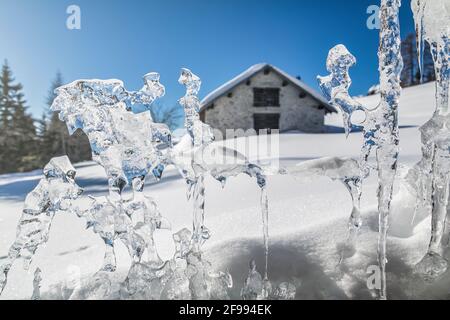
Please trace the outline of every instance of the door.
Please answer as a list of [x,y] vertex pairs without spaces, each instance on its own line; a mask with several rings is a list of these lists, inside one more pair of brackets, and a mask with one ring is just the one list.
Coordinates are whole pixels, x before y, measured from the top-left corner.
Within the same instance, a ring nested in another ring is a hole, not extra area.
[[279,128],[279,122],[280,114],[254,114],[254,128],[257,132],[260,130],[269,129],[269,131],[272,130],[278,130]]

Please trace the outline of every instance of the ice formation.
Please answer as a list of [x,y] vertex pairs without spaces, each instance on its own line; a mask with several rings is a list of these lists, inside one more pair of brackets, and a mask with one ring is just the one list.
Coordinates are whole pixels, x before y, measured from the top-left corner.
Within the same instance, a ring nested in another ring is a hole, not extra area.
[[200,120],[199,115],[200,102],[197,96],[201,86],[200,78],[187,69],[182,69],[178,82],[186,87],[186,95],[180,99],[180,103],[184,108],[186,116],[185,124],[188,134],[184,136],[178,144],[171,149],[169,159],[178,169],[188,185],[188,198],[194,200],[193,226],[193,249],[199,251],[200,246],[210,237],[209,231],[204,224],[205,216],[205,188],[204,181],[207,174],[209,174],[224,186],[228,178],[244,173],[256,179],[258,185],[261,189],[261,204],[266,267],[265,272],[265,279],[268,283],[268,258],[269,244],[268,221],[268,201],[266,189],[266,178],[262,168],[249,162],[244,156],[236,151],[213,143],[214,137],[211,128]]
[[444,273],[448,267],[448,263],[442,256],[442,242],[444,235],[448,205],[450,177],[450,123],[449,100],[450,64],[450,2],[445,0],[412,0],[411,5],[416,26],[418,51],[423,57],[423,43],[428,42],[434,60],[436,79],[436,109],[431,119],[420,128],[421,133],[423,158],[409,173],[408,179],[412,187],[416,190],[418,203],[417,207],[425,208],[432,216],[432,233],[428,251],[426,255],[416,266],[416,271],[426,278],[433,279]]
[[186,87],[186,95],[178,102],[183,106],[185,113],[185,127],[188,133],[184,138],[178,149],[172,153],[171,159],[185,179],[188,186],[188,198],[194,200],[193,223],[193,240],[194,250],[200,251],[200,247],[210,236],[209,231],[204,224],[205,214],[204,210],[205,202],[205,170],[201,170],[200,164],[197,165],[195,156],[197,152],[201,153],[214,139],[211,128],[207,125],[200,121],[199,113],[200,102],[197,96],[200,89],[201,83],[200,78],[195,75],[188,69],[182,69],[178,82]]
[[261,275],[257,270],[256,262],[253,259],[250,263],[249,273],[245,281],[244,286],[241,291],[241,297],[245,300],[262,300],[268,297],[264,295],[264,288],[263,279]]
[[280,283],[277,287],[273,288],[271,282],[266,279],[268,278],[263,278],[258,271],[256,262],[253,259],[249,264],[249,272],[246,278],[245,282],[240,294],[243,300],[294,300],[296,293],[296,288],[293,284],[286,282]]
[[[235,151],[215,144],[212,129],[200,120],[198,95],[201,85],[201,79],[187,69],[182,69],[179,82],[186,87],[186,95],[179,101],[185,111],[185,126],[187,133],[176,145],[172,144],[170,131],[165,125],[153,122],[149,112],[138,112],[150,109],[153,102],[164,95],[165,90],[159,81],[159,73],[150,73],[144,76],[144,86],[138,91],[127,91],[120,80],[79,80],[57,89],[57,96],[52,106],[66,124],[71,134],[80,128],[88,135],[94,160],[104,167],[108,180],[110,195],[93,199],[87,210],[74,207],[70,203],[83,192],[74,181],[75,171],[67,157],[54,158],[44,169],[44,177],[27,197],[15,241],[4,264],[0,268],[0,294],[5,287],[9,270],[16,259],[22,256],[25,268],[29,267],[36,250],[47,241],[53,216],[59,211],[72,211],[86,221],[87,226],[102,238],[105,244],[105,257],[100,271],[94,275],[93,296],[100,299],[112,293],[111,273],[116,271],[115,240],[123,241],[133,262],[122,285],[118,297],[125,299],[228,299],[228,289],[233,286],[233,280],[228,272],[217,272],[203,256],[201,246],[211,235],[205,224],[205,179],[210,175],[224,186],[228,178],[244,173],[255,179],[261,190],[261,208],[265,258],[264,276],[258,272],[256,262],[252,261],[241,295],[242,299],[293,299],[297,291],[294,285],[283,281],[273,289],[268,274],[269,234],[269,215],[265,173],[263,169]],[[327,62],[328,77],[318,77],[321,88],[331,103],[342,111],[347,137],[352,130],[352,114],[361,110],[366,116],[363,129],[364,142],[359,159],[327,158],[305,162],[286,171],[303,179],[315,175],[325,176],[342,182],[349,189],[353,204],[349,225],[351,233],[356,233],[361,226],[360,203],[363,182],[371,172],[368,159],[372,151],[376,151],[379,186],[378,196],[379,222],[378,258],[381,270],[380,299],[386,299],[386,240],[393,185],[397,167],[399,138],[398,133],[397,109],[401,89],[399,78],[402,67],[398,14],[401,0],[382,0],[380,13],[381,21],[379,60],[381,102],[375,109],[368,109],[348,94],[351,83],[349,70],[357,60],[342,44],[330,50]],[[430,44],[435,63],[437,79],[436,111],[432,118],[421,128],[424,158],[409,174],[410,183],[422,200],[421,204],[432,209],[432,235],[428,254],[417,266],[417,271],[433,277],[447,270],[447,262],[441,255],[441,244],[449,195],[450,159],[448,91],[449,85],[449,22],[450,3],[444,0],[412,0],[420,46],[424,40]],[[188,197],[193,200],[193,230],[183,229],[173,234],[176,251],[171,259],[164,261],[158,255],[153,236],[156,229],[170,229],[170,223],[162,217],[153,199],[143,194],[145,177],[151,172],[159,181],[166,166],[173,164],[187,183]],[[40,299],[41,270],[37,268],[34,275],[32,299]],[[134,190],[131,199],[122,198],[122,191],[128,185]]]
[[339,263],[341,263],[346,255],[346,252],[354,252],[354,247],[357,236],[362,224],[360,208],[361,192],[361,174],[359,163],[356,159],[351,158],[329,157],[317,159],[302,162],[293,167],[288,167],[284,173],[291,175],[302,181],[308,182],[311,179],[317,176],[323,176],[335,181],[340,181],[346,188],[349,192],[352,200],[352,209],[348,223],[349,233],[347,241],[341,249]]
[[349,226],[352,235],[359,229],[362,223],[360,212],[361,183],[359,162],[355,159],[350,158],[329,157],[325,158],[317,159],[302,162],[293,167],[287,168],[287,174],[297,177],[302,180],[308,180],[315,176],[324,176],[334,180],[342,182],[349,192],[352,199],[353,206],[349,222]]
[[[120,240],[128,250],[132,263],[117,295],[123,299],[228,299],[228,289],[234,285],[229,272],[217,272],[203,256],[201,246],[211,235],[205,224],[205,180],[209,175],[225,186],[227,179],[243,173],[255,179],[261,190],[261,212],[265,259],[264,275],[258,272],[256,262],[252,260],[241,294],[242,299],[295,299],[296,287],[284,281],[273,289],[268,274],[269,236],[269,213],[265,171],[260,166],[251,163],[242,154],[214,143],[213,130],[199,119],[199,94],[201,79],[187,69],[182,68],[179,83],[186,87],[186,95],[178,101],[184,107],[186,135],[176,145],[172,144],[171,133],[166,125],[153,122],[149,111],[153,102],[166,92],[157,72],[144,75],[144,86],[138,91],[127,91],[120,80],[79,80],[59,88],[52,108],[66,124],[71,135],[79,128],[88,135],[94,160],[105,169],[109,186],[109,196],[93,198],[87,210],[76,207],[70,203],[81,195],[82,190],[74,181],[76,172],[67,157],[54,158],[44,167],[44,177],[27,197],[17,231],[17,236],[0,271],[0,293],[4,290],[12,264],[20,257],[24,259],[24,266],[27,270],[37,249],[48,240],[52,220],[58,211],[70,211],[86,221],[86,225],[102,238],[105,244],[105,254],[103,264],[89,290],[91,298],[102,299],[113,293],[111,274],[116,270],[115,241]],[[342,182],[350,192],[353,204],[349,225],[350,235],[355,235],[361,226],[360,202],[363,182],[370,174],[369,157],[376,150],[379,183],[378,198],[379,222],[378,259],[381,270],[380,299],[386,299],[386,240],[393,185],[397,168],[399,138],[397,114],[402,64],[400,49],[400,31],[398,19],[400,0],[381,0],[380,15],[381,21],[379,60],[381,102],[375,109],[369,109],[349,95],[351,80],[349,70],[357,60],[342,44],[331,49],[327,61],[328,76],[318,78],[320,87],[331,103],[341,110],[347,137],[352,129],[352,115],[359,110],[365,114],[363,126],[364,142],[359,160],[344,158],[326,158],[304,162],[284,172],[304,179],[318,175]],[[436,69],[436,112],[430,120],[421,127],[423,158],[409,173],[407,180],[418,197],[418,205],[429,209],[432,214],[432,233],[428,253],[415,268],[427,278],[435,278],[447,270],[447,262],[442,256],[442,242],[448,206],[450,175],[450,118],[448,105],[450,41],[450,2],[446,0],[411,0],[421,54],[424,41],[429,42]],[[186,181],[189,199],[193,200],[193,230],[183,229],[172,235],[176,250],[172,259],[164,261],[159,257],[153,236],[156,229],[170,229],[170,223],[162,217],[153,199],[143,193],[145,177],[150,173],[159,181],[167,165],[174,165]],[[40,299],[41,269],[35,268],[32,299]],[[128,184],[134,195],[129,199],[122,198],[122,191]],[[71,292],[73,297],[83,293]]]
[[294,300],[296,295],[296,288],[293,284],[286,282],[282,282],[274,289],[270,297],[271,300]]
[[[94,160],[104,168],[108,178],[109,188],[109,196],[103,199],[95,199],[92,208],[86,212],[77,212],[87,218],[88,226],[92,226],[105,242],[106,248],[105,259],[102,270],[115,271],[114,239],[119,238],[125,243],[134,261],[139,261],[146,247],[150,260],[158,261],[154,248],[152,235],[154,230],[159,224],[160,217],[155,204],[151,199],[143,195],[145,177],[151,172],[159,181],[168,162],[164,150],[171,146],[171,133],[166,125],[153,122],[149,112],[133,113],[138,111],[137,106],[145,106],[144,110],[149,110],[153,101],[165,94],[165,88],[159,83],[160,76],[156,73],[149,73],[144,76],[144,86],[138,91],[127,91],[120,80],[79,80],[56,89],[56,97],[52,105],[52,111],[59,111],[59,118],[65,122],[71,134],[78,129],[84,130],[89,139]],[[120,195],[127,184],[134,191],[132,201],[124,201]]]
[[109,181],[110,197],[120,198],[122,191],[127,184],[133,187],[134,192],[142,192],[145,178],[150,171],[157,179],[161,179],[165,164],[162,146],[171,144],[169,128],[162,124],[155,124],[152,120],[149,112],[137,114],[131,112],[137,104],[144,105],[148,109],[154,100],[164,95],[165,90],[159,81],[159,73],[150,73],[144,76],[144,85],[142,89],[136,92],[128,92],[120,80],[79,80],[56,89],[56,97],[52,105],[52,111],[59,111],[59,118],[65,122],[71,135],[78,129],[84,130],[89,139],[94,160],[104,167]]
[[[358,202],[362,194],[362,182],[369,174],[368,158],[372,147],[377,144],[375,134],[377,130],[373,127],[376,123],[376,115],[381,111],[373,112],[379,108],[373,110],[369,110],[363,106],[351,96],[348,91],[351,85],[351,79],[349,73],[349,69],[356,63],[356,59],[347,49],[344,45],[338,45],[330,50],[327,61],[327,69],[331,74],[325,77],[319,77],[319,83],[322,90],[332,104],[340,109],[343,117],[345,131],[348,137],[352,129],[351,117],[354,112],[359,111],[363,111],[366,115],[365,124],[363,128],[364,142],[361,153],[358,166],[360,171],[357,178],[352,181],[353,188],[351,190],[353,200]],[[349,225],[351,233],[355,230],[359,229],[361,225],[361,218],[358,210],[351,214]]]
[[342,113],[347,134],[351,131],[351,115],[358,110],[362,111],[367,115],[363,125],[364,142],[360,159],[361,181],[370,173],[367,162],[372,150],[376,150],[377,165],[379,182],[378,197],[379,225],[378,256],[379,265],[381,270],[381,280],[380,299],[386,299],[386,242],[389,216],[394,180],[396,175],[399,149],[398,106],[401,91],[400,82],[400,74],[403,66],[400,48],[400,35],[399,16],[400,0],[382,0],[380,10],[381,30],[380,28],[379,63],[381,100],[378,106],[373,109],[366,108],[351,97],[348,91],[351,84],[351,80],[348,69],[356,63],[356,59],[342,44],[331,49],[327,61],[327,69],[331,75],[324,77],[319,77],[319,83],[322,90],[333,105],[339,107]]
[[228,273],[220,272],[214,272],[210,264],[202,258],[201,252],[192,250],[192,232],[187,229],[183,229],[173,235],[173,238],[176,245],[176,251],[173,258],[156,268],[148,263],[137,263],[133,264],[129,271],[122,290],[121,299],[163,299],[167,300],[206,299],[219,299],[223,300],[228,299],[228,294],[227,290],[232,287],[233,283],[231,277]]
[[[262,281],[264,298],[272,291],[268,276],[269,233],[268,226],[268,200],[266,190],[266,178],[262,168],[249,162],[244,156],[233,150],[214,144],[214,136],[210,127],[201,121],[198,114],[200,103],[197,96],[201,83],[200,79],[187,69],[182,69],[179,83],[186,87],[186,95],[179,101],[186,111],[185,126],[187,133],[178,144],[172,146],[171,133],[167,126],[153,122],[149,112],[138,112],[149,110],[153,101],[164,94],[164,88],[159,82],[159,75],[151,72],[144,77],[144,87],[136,92],[128,92],[120,80],[79,80],[56,89],[57,96],[51,109],[59,112],[60,119],[65,122],[71,134],[81,128],[89,138],[94,160],[104,168],[108,178],[109,194],[103,197],[92,197],[89,205],[84,209],[67,202],[81,195],[81,190],[74,182],[75,172],[67,157],[55,158],[44,168],[45,177],[27,199],[16,242],[11,248],[8,259],[2,267],[1,289],[6,285],[6,277],[14,260],[20,256],[24,257],[27,267],[39,245],[47,241],[51,222],[56,210],[69,210],[86,221],[86,225],[102,238],[105,244],[105,253],[102,267],[93,277],[94,281],[90,281],[88,297],[99,299],[109,296],[113,293],[111,274],[116,271],[115,241],[120,240],[128,250],[132,263],[125,281],[120,288],[119,298],[128,299],[228,299],[228,289],[234,284],[228,272],[216,272],[202,256],[201,246],[210,236],[209,231],[205,226],[205,179],[209,174],[224,186],[228,178],[244,173],[254,178],[261,189],[262,218],[265,255],[265,275]],[[170,229],[170,223],[162,217],[153,199],[143,193],[145,177],[151,172],[159,181],[166,165],[175,165],[188,184],[188,195],[194,202],[192,232],[184,229],[172,235],[177,251],[172,259],[164,262],[158,255],[153,236],[156,229]],[[35,273],[33,298],[40,299],[41,272],[38,268]],[[134,192],[129,200],[122,197],[122,191],[128,184]],[[82,289],[69,293],[70,297],[86,296]]]
[[[77,210],[78,216],[85,218],[88,228],[92,227],[94,232],[98,234],[102,238],[105,243],[105,253],[104,262],[101,270],[112,272],[116,270],[116,258],[114,250],[114,244],[115,240],[120,239],[127,249],[133,262],[140,262],[144,261],[154,266],[160,266],[163,262],[159,257],[155,247],[153,235],[156,229],[170,229],[170,224],[161,216],[153,199],[140,193],[140,197],[135,197],[130,200],[119,202],[111,201],[110,197],[106,197],[92,198],[92,203],[88,210]],[[145,259],[142,258],[145,253]]]
[[42,272],[40,268],[36,268],[35,273],[34,271],[33,288],[33,293],[31,299],[32,300],[40,300],[40,290],[42,278]]
[[51,224],[56,213],[60,211],[71,211],[71,201],[79,197],[83,191],[74,181],[76,172],[67,156],[53,158],[43,169],[44,176],[34,190],[27,195],[22,214],[17,229],[16,239],[10,248],[5,262],[0,267],[0,294],[4,289],[7,282],[8,273],[16,259],[23,258],[24,262],[24,267],[27,271],[34,255],[39,247],[48,241]]

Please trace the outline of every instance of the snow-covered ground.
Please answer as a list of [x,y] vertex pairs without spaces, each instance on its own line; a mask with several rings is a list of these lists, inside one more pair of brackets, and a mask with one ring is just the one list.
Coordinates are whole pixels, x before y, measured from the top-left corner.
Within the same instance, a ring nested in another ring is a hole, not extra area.
[[[289,281],[297,286],[297,299],[356,299],[373,298],[366,284],[368,266],[376,264],[377,226],[376,197],[377,177],[372,177],[365,182],[362,203],[364,225],[354,252],[339,265],[340,249],[347,238],[347,221],[352,208],[348,192],[341,183],[322,178],[306,181],[297,180],[290,176],[277,176],[268,178],[270,241],[269,276],[274,283]],[[217,269],[229,270],[235,280],[231,293],[232,298],[238,298],[251,260],[255,258],[262,273],[264,264],[262,233],[259,200],[260,192],[254,181],[245,175],[229,180],[224,190],[214,179],[207,178],[206,201],[206,224],[213,234],[205,246],[207,257]],[[23,271],[20,260],[13,266],[7,286],[1,298],[31,298],[33,273],[37,265],[42,269],[42,290],[50,298],[64,297],[64,283],[79,271],[85,277],[93,274],[101,267],[104,252],[103,241],[90,230],[85,230],[85,222],[72,214],[62,213],[55,218],[47,245],[39,249],[29,272]],[[425,283],[412,273],[412,266],[419,261],[426,251],[430,230],[430,217],[418,217],[413,222],[414,200],[401,185],[399,178],[388,244],[388,294],[390,298],[447,298],[450,276],[445,276],[437,283]],[[280,134],[280,148],[281,164],[287,166],[306,160],[329,156],[358,156],[362,140],[361,133],[355,132],[346,140],[344,134],[310,134],[290,133]],[[420,138],[418,127],[431,117],[434,107],[434,83],[403,90],[400,109],[401,140],[400,173],[420,159]],[[34,188],[40,178],[40,171],[0,176],[0,264],[14,238],[25,195]],[[191,226],[192,205],[187,200],[185,183],[173,168],[169,168],[160,182],[149,179],[145,189],[157,202],[162,213],[172,224],[173,232]],[[78,184],[85,188],[85,195],[97,195],[107,194],[107,184],[103,169],[94,163],[89,162],[76,165]],[[170,231],[158,231],[156,240],[161,257],[169,259],[174,251]],[[117,244],[118,265],[117,278],[124,278],[130,262],[124,247]],[[326,119],[328,125],[341,126],[342,120],[337,114]],[[379,96],[360,98],[365,105],[376,106]]]

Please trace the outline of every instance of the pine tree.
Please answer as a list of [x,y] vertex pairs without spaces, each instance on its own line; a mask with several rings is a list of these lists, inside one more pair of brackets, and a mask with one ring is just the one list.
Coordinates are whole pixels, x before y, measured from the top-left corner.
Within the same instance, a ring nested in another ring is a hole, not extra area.
[[48,119],[47,113],[45,112],[43,112],[41,117],[42,118],[37,121],[38,123],[37,132],[38,136],[41,141],[43,140],[47,133]]
[[38,165],[37,148],[36,144],[37,140],[36,129],[33,118],[27,112],[26,102],[24,98],[23,89],[21,83],[15,83],[12,73],[7,61],[4,62],[0,77],[0,172],[5,172],[24,171],[33,169]]
[[12,114],[14,107],[15,92],[20,89],[19,85],[13,85],[14,79],[7,60],[5,60],[2,69],[0,77],[0,107],[1,117],[0,128],[6,131],[10,128],[12,116]]

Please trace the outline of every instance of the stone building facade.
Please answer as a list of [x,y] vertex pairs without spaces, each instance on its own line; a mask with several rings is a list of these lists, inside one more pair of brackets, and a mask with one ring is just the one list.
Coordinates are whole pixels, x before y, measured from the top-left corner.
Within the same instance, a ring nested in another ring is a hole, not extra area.
[[295,130],[311,133],[321,133],[325,131],[324,119],[326,114],[336,111],[321,95],[298,79],[269,64],[257,64],[212,92],[202,100],[200,115],[201,119],[212,127],[221,131],[225,134],[225,129],[241,129],[245,130],[252,129],[277,129],[281,132]]

